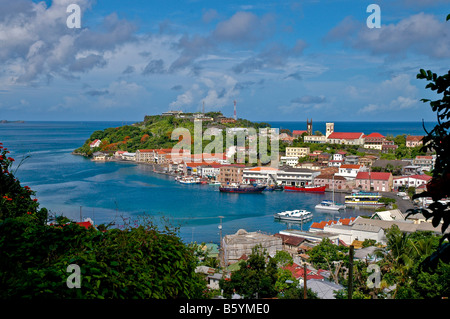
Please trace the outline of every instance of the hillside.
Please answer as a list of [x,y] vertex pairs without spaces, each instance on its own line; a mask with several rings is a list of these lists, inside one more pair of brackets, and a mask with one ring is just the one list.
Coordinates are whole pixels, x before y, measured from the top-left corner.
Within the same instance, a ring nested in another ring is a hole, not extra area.
[[[185,128],[190,131],[192,139],[194,139],[194,118],[202,120],[202,128],[203,132],[208,128],[213,127],[221,129],[236,127],[251,127],[257,129],[271,126],[266,123],[257,123],[242,119],[233,120],[225,118],[220,112],[211,112],[207,113],[185,113],[173,115],[149,115],[145,116],[144,121],[124,126],[108,128],[104,130],[94,131],[81,147],[77,148],[73,153],[90,157],[95,151],[110,152],[121,150],[129,152],[134,152],[139,149],[171,148],[179,141],[171,139],[172,131],[177,128]],[[90,148],[90,143],[97,139],[101,140],[101,144],[97,147]],[[203,143],[208,143],[211,141],[203,141]],[[223,119],[232,120],[228,122]],[[224,129],[223,134],[226,134]]]

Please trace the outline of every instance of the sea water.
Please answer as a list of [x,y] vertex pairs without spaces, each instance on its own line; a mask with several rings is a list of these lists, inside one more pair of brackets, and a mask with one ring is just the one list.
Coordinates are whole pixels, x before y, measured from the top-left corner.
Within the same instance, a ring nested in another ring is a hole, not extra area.
[[[23,186],[27,185],[37,192],[36,196],[41,206],[50,210],[52,214],[63,215],[77,221],[89,217],[97,224],[114,222],[115,228],[125,224],[133,226],[143,221],[141,216],[145,216],[161,227],[166,224],[179,228],[179,235],[185,242],[219,242],[221,236],[232,234],[241,229],[248,231],[261,231],[271,235],[289,227],[308,231],[311,222],[371,214],[374,210],[358,208],[348,208],[344,211],[330,212],[316,211],[314,206],[324,199],[331,199],[332,193],[314,194],[276,191],[259,194],[240,194],[220,193],[217,186],[179,184],[171,176],[154,173],[151,166],[143,164],[116,162],[95,162],[81,156],[71,155],[72,151],[82,145],[94,131],[126,124],[121,122],[26,122],[18,123],[0,124],[0,140],[11,152],[10,156],[15,158],[13,170]],[[362,132],[369,135],[373,130],[382,134],[403,134],[420,135],[424,134],[421,122],[401,122],[371,123],[335,122],[335,131]],[[313,220],[302,224],[288,224],[275,221],[273,215],[278,212],[296,209],[306,209],[313,213]],[[299,122],[271,122],[272,127],[295,129],[305,129],[307,123]],[[325,123],[313,123],[315,129],[324,131]],[[336,193],[335,200],[342,203],[345,195]],[[222,232],[217,228],[222,221]],[[431,128],[433,123],[425,123]]]

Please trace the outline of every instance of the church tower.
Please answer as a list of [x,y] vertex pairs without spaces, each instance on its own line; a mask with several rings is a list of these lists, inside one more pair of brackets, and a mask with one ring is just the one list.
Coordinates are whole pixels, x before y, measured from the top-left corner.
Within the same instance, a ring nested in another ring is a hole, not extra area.
[[334,132],[334,123],[326,123],[326,137],[328,138],[330,134]]
[[312,119],[309,121],[307,118],[307,135],[309,136],[313,135]]

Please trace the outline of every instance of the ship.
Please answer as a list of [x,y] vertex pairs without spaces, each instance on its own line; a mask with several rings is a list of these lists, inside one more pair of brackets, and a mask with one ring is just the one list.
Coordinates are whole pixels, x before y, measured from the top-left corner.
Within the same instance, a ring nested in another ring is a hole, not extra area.
[[240,193],[244,194],[255,193],[262,193],[267,186],[263,185],[257,185],[237,184],[233,184],[229,185],[223,186],[218,187],[220,192],[233,193]]
[[283,187],[285,191],[302,192],[306,192],[323,193],[325,192],[326,186],[316,186],[312,185],[298,186],[289,186],[287,185]]
[[312,219],[312,213],[308,211],[304,210],[294,210],[292,211],[286,211],[278,213],[277,212],[274,216],[275,219],[287,221],[297,221],[301,222]]
[[368,206],[383,206],[386,205],[378,200],[382,199],[380,194],[376,192],[354,191],[353,191],[351,195],[345,196],[345,204],[347,205]]

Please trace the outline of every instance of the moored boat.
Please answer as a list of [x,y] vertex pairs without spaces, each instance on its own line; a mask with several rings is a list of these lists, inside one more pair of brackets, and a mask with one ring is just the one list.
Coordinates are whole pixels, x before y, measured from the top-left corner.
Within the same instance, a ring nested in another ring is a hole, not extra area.
[[335,211],[339,211],[340,209],[344,209],[347,207],[343,204],[339,204],[331,200],[323,200],[323,201],[315,206],[316,209],[329,210]]
[[180,178],[177,180],[179,183],[186,184],[199,184],[201,183],[199,178],[189,177],[182,177],[184,178]]
[[294,210],[292,211],[286,211],[278,213],[277,212],[274,216],[275,219],[289,221],[299,221],[301,222],[312,219],[312,213],[308,211],[304,210]]
[[353,192],[351,195],[345,196],[345,204],[347,205],[368,206],[381,206],[386,205],[378,200],[382,199],[381,198],[381,194],[374,192],[356,191],[358,192]]
[[220,186],[219,189],[220,192],[235,193],[261,193],[266,187],[267,186],[261,185],[257,185],[235,184],[231,184],[233,185]]
[[316,186],[312,185],[298,186],[289,186],[287,185],[283,187],[285,191],[306,192],[322,193],[325,192],[326,186]]

